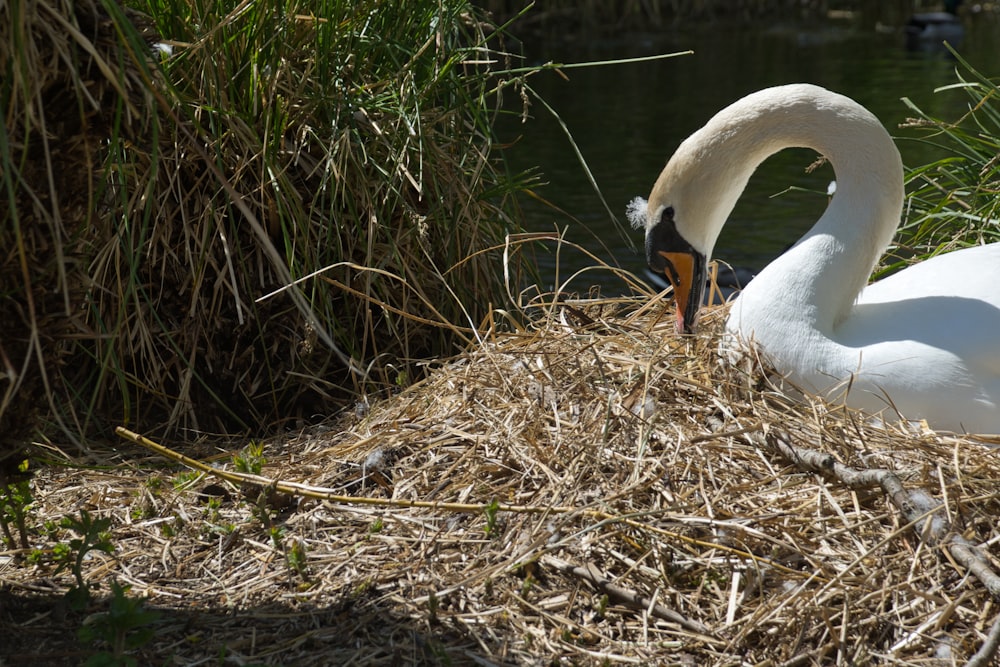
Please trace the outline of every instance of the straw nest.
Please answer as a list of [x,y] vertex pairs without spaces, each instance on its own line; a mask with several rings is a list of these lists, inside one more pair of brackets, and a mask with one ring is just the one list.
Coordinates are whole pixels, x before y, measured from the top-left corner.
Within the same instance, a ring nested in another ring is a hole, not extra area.
[[[682,664],[686,665],[989,664],[997,637],[1000,452],[989,442],[901,425],[877,425],[839,407],[788,399],[756,362],[739,369],[716,356],[722,313],[709,309],[698,337],[678,337],[660,303],[643,298],[542,303],[534,325],[511,332],[490,331],[481,344],[433,369],[424,381],[374,405],[361,404],[328,425],[263,443],[260,475],[241,484],[188,473],[137,447],[121,449],[99,469],[44,469],[35,477],[38,517],[55,518],[84,509],[110,519],[115,554],[96,553],[83,564],[88,581],[121,581],[159,613],[154,636],[135,652],[141,663],[197,664],[210,659],[232,664]],[[21,566],[10,552],[2,566],[4,650],[11,665],[40,654],[47,664],[79,662],[82,648],[67,636],[68,620],[50,600],[73,580],[45,563]],[[229,457],[204,443],[184,446],[237,481]]]

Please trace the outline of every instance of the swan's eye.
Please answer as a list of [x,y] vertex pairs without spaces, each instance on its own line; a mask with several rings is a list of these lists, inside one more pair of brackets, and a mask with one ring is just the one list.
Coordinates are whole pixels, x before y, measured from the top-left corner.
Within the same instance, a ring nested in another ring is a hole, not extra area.
[[661,221],[673,221],[674,217],[674,208],[671,206],[667,206],[663,211],[661,215]]

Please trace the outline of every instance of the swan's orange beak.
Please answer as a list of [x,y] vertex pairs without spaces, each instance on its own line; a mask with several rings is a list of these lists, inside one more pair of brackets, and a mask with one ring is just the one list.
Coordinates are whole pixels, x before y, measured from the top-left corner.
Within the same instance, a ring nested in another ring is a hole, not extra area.
[[662,272],[672,285],[676,304],[676,315],[677,329],[679,333],[693,333],[705,286],[707,255],[694,247],[677,229],[674,208],[670,206],[660,207],[660,219],[646,230],[645,251],[648,266],[655,272]]
[[670,252],[661,250],[656,252],[665,262],[663,272],[673,287],[676,306],[676,319],[678,333],[692,333],[700,306],[704,280],[704,276],[699,276],[698,265],[695,254],[688,252]]

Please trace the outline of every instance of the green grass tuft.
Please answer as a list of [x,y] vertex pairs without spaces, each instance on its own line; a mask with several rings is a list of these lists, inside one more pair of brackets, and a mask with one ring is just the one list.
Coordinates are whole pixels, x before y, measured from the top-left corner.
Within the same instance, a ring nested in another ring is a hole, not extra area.
[[968,111],[955,122],[936,118],[925,113],[909,100],[904,100],[917,116],[905,124],[924,133],[917,139],[940,150],[944,157],[908,170],[907,179],[908,198],[897,246],[893,248],[886,262],[888,271],[898,268],[914,257],[927,257],[959,247],[1000,241],[1000,110],[1000,86],[982,75],[955,53],[961,65],[957,83],[938,89],[939,93],[964,93],[968,99]]

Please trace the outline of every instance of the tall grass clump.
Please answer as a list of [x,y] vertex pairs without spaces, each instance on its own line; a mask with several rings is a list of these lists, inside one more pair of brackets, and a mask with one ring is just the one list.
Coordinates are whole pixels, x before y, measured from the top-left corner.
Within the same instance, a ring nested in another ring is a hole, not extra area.
[[966,95],[968,110],[955,121],[931,117],[908,100],[904,100],[917,116],[905,124],[924,133],[916,139],[934,146],[944,156],[929,163],[909,169],[907,176],[908,199],[897,247],[889,257],[928,256],[960,247],[1000,241],[1000,87],[959,58],[964,71],[959,71],[958,82],[940,89],[940,94],[961,94]]
[[66,3],[26,0],[0,4],[0,217],[0,474],[23,467],[17,454],[33,436],[38,425],[54,419],[73,437],[83,429],[68,406],[88,390],[76,384],[80,352],[98,340],[85,305],[91,295],[113,286],[96,286],[89,273],[96,246],[119,233],[118,217],[103,199],[107,147],[148,141],[156,118],[145,81],[151,80],[149,67],[124,57],[130,49],[146,51],[140,16],[110,5],[111,12],[94,0]]
[[[513,183],[495,154],[492,124],[505,61],[500,34],[469,3],[457,0],[349,1],[258,3],[212,0],[146,0],[133,5],[150,22],[145,32],[111,0],[63,5],[27,0],[1,10],[21,14],[6,24],[4,67],[22,78],[3,77],[3,103],[14,125],[3,128],[4,246],[4,316],[18,315],[16,333],[4,322],[3,360],[19,379],[0,387],[0,414],[13,414],[23,377],[41,377],[28,404],[48,395],[50,413],[78,436],[113,422],[133,423],[146,430],[259,428],[330,413],[351,397],[411,379],[417,360],[453,351],[469,339],[486,310],[503,296],[498,257],[486,253],[510,231]],[[48,83],[31,78],[46,66],[59,70]],[[26,28],[29,15],[49,18]]]

